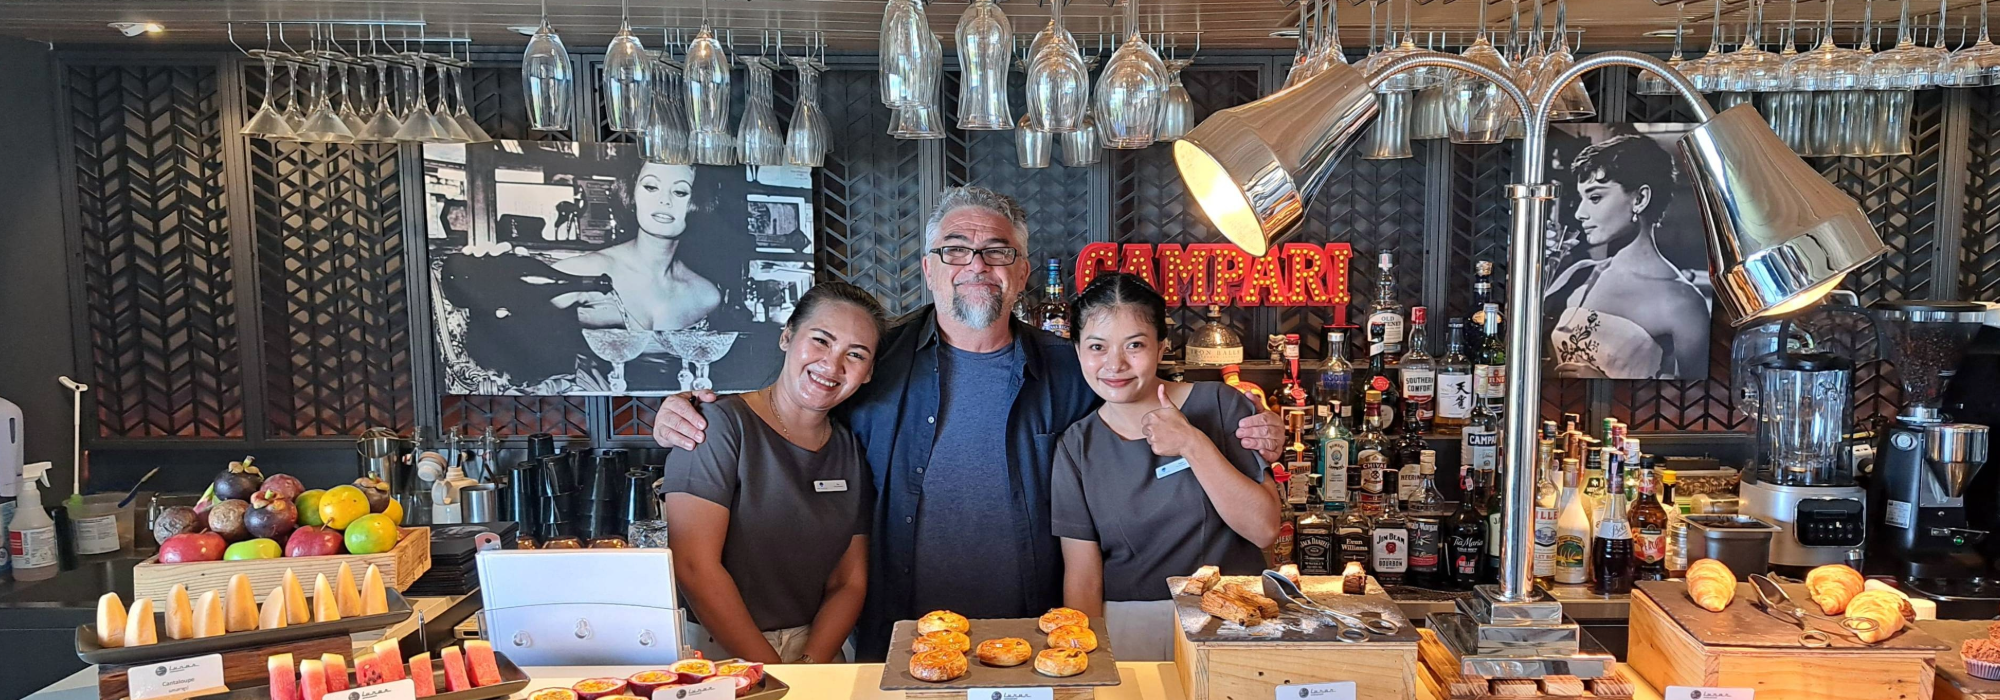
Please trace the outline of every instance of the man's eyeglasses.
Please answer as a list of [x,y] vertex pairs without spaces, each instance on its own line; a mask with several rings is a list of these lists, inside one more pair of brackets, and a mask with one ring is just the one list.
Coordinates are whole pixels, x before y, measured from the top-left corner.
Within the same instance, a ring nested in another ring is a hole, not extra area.
[[978,249],[962,246],[944,246],[931,249],[930,253],[938,255],[943,263],[955,266],[969,265],[975,253],[989,266],[1001,267],[1013,265],[1020,258],[1020,251],[1011,247],[995,247]]

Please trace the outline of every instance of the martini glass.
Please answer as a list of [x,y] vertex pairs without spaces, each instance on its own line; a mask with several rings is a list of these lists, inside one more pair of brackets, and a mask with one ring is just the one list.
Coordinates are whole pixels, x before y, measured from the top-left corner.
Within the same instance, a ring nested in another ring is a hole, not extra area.
[[377,74],[376,105],[362,132],[357,133],[357,138],[363,138],[375,142],[395,141],[395,136],[402,124],[390,102],[392,87],[389,76],[388,63],[377,59],[373,64]]
[[[654,331],[660,344],[670,354],[683,359],[684,363],[680,378],[682,382],[681,391],[707,390],[714,388],[709,373],[709,365],[726,355],[741,334],[737,332],[721,332],[692,329],[666,331]],[[692,373],[687,366],[692,363]]]
[[264,88],[262,105],[258,110],[239,132],[240,134],[270,140],[281,140],[294,138],[295,131],[278,110],[274,108],[275,94],[273,87],[273,81],[276,70],[274,57],[267,52],[261,57],[264,68]]
[[612,393],[623,393],[627,388],[625,373],[627,363],[637,358],[649,348],[654,340],[654,332],[647,330],[635,330],[620,328],[585,328],[582,332],[587,344],[596,356],[614,365],[608,379]]

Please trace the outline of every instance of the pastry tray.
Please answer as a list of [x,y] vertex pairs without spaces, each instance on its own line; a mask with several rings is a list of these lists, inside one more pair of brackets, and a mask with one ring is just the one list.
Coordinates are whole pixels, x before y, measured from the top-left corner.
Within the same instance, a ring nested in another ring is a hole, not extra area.
[[[1635,583],[1635,593],[1642,593],[1696,640],[1706,646],[1725,646],[1798,649],[1800,629],[1794,621],[1756,607],[1757,593],[1751,584],[1740,582],[1735,596],[1722,612],[1713,612],[1699,606],[1687,595],[1684,581],[1643,581]],[[1887,640],[1871,644],[1864,643],[1843,632],[1837,623],[1808,618],[1813,628],[1826,632],[1831,639],[1831,647],[1843,649],[1877,649],[1893,651],[1935,651],[1947,649],[1947,645],[1912,623]],[[1779,583],[1789,598],[1807,612],[1817,614],[1822,612],[1801,583]]]
[[385,629],[404,621],[413,613],[408,601],[394,589],[387,589],[388,613],[344,618],[338,621],[292,625],[277,629],[240,631],[207,638],[172,640],[165,637],[164,613],[156,611],[156,626],[161,641],[145,646],[105,648],[99,646],[93,623],[79,626],[76,632],[75,644],[78,657],[89,664],[130,665],[219,653],[301,640]]
[[969,621],[969,637],[973,649],[967,653],[968,671],[953,681],[931,682],[917,679],[908,673],[916,622],[908,620],[895,623],[880,688],[886,691],[931,690],[959,690],[975,688],[1008,688],[1114,686],[1121,683],[1115,659],[1110,649],[1108,627],[1102,618],[1092,618],[1089,625],[1100,643],[1097,649],[1087,654],[1087,668],[1083,673],[1065,678],[1050,677],[1034,671],[1034,658],[1015,667],[995,667],[980,663],[975,654],[979,642],[998,638],[1017,637],[1026,640],[1035,655],[1047,648],[1047,635],[1040,631],[1038,618],[1021,619],[975,619]]
[[[495,700],[509,697],[527,687],[532,682],[528,675],[502,653],[495,651],[496,665],[501,675],[501,683],[454,692],[441,692],[428,696],[428,700]],[[204,696],[218,700],[269,700],[271,696],[268,684],[256,686],[231,689],[227,694]],[[434,681],[437,688],[447,687],[443,668],[434,656]],[[328,693],[327,698],[346,698],[346,690],[339,693]],[[349,672],[353,672],[351,658]]]
[[[1339,628],[1312,615],[1281,606],[1280,616],[1250,629],[1215,617],[1200,609],[1201,596],[1182,595],[1174,597],[1177,618],[1187,639],[1192,642],[1341,642],[1336,636]],[[1369,634],[1367,643],[1416,643],[1419,639],[1418,633],[1396,604],[1371,577],[1366,595],[1342,594],[1342,576],[1305,576],[1300,579],[1301,588],[1313,602],[1349,614],[1374,613],[1402,625],[1396,633],[1385,635]],[[1218,584],[1237,583],[1262,594],[1262,582],[1259,576],[1223,576]],[[1170,585],[1177,585],[1183,577],[1169,577]]]

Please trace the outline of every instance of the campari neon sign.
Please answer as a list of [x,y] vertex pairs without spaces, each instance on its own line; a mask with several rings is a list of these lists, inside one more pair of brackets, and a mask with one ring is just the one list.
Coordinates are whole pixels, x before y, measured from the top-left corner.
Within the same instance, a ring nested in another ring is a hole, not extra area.
[[1137,244],[1091,243],[1079,253],[1075,265],[1075,289],[1082,289],[1103,272],[1125,272],[1141,277],[1160,290],[1170,306],[1330,306],[1336,325],[1344,326],[1350,296],[1347,282],[1352,251],[1348,243],[1289,243],[1254,258],[1232,244]]

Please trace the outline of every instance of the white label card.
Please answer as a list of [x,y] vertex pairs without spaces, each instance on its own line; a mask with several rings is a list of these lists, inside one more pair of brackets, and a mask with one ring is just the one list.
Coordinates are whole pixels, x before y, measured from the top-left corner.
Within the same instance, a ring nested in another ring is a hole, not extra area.
[[1173,461],[1155,468],[1155,478],[1159,479],[1187,469],[1191,466],[1185,458],[1179,458]]
[[735,698],[736,684],[733,678],[725,677],[694,685],[669,688],[661,688],[654,691],[652,700],[698,700],[703,698],[718,699]]
[[1047,687],[1029,688],[973,688],[966,691],[966,700],[1054,700],[1053,688]]
[[1294,685],[1280,685],[1275,688],[1275,700],[1356,700],[1356,682],[1349,681]]
[[155,698],[183,697],[227,690],[224,682],[223,663],[221,654],[207,655],[130,668],[128,674],[128,685],[132,700],[147,700]]
[[355,688],[327,694],[327,700],[415,700],[414,681],[407,679],[387,683]]
[[817,480],[813,482],[815,491],[819,493],[840,492],[846,492],[848,488],[847,480],[841,479],[839,480]]
[[1668,686],[1662,696],[1664,700],[1754,700],[1754,689],[1743,688],[1694,687],[1682,686]]

